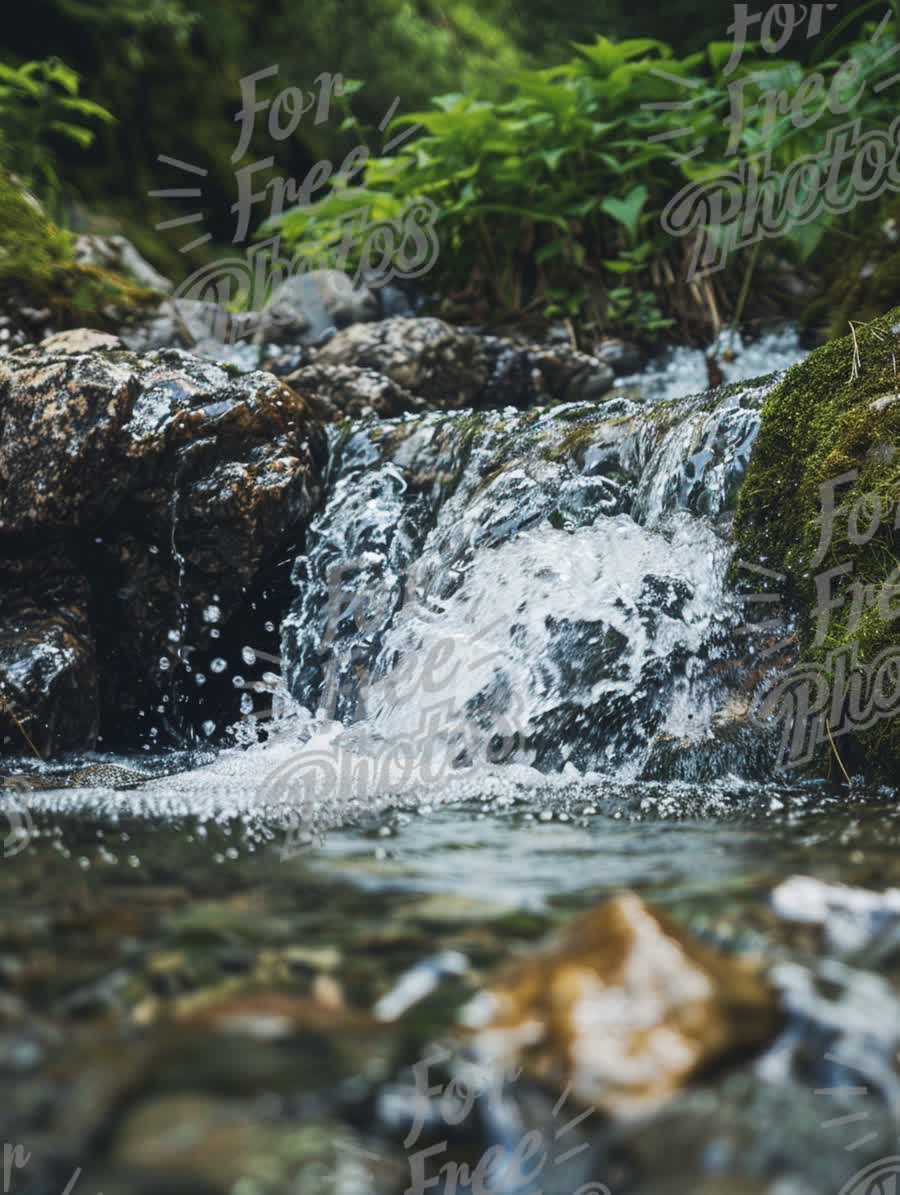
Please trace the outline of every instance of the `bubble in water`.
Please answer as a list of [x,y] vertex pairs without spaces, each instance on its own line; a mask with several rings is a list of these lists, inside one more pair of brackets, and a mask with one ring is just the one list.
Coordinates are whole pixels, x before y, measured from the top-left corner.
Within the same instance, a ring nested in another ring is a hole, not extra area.
[[241,653],[244,663],[250,666],[256,663],[257,658],[256,653],[251,647],[247,646],[244,646]]
[[277,685],[280,680],[279,674],[267,671],[262,674],[262,681],[268,685]]
[[210,632],[210,637],[217,639],[220,637],[221,632],[217,629],[213,628]]
[[213,624],[221,621],[221,611],[219,606],[212,604],[204,609],[203,614],[204,622]]
[[245,688],[245,680],[243,676],[237,675],[233,677],[232,683],[234,687],[239,688]]
[[213,660],[210,665],[210,670],[216,674],[220,674],[224,672],[227,667],[226,661],[223,658],[219,657]]
[[170,669],[170,662],[168,658],[164,657],[160,657],[159,662],[159,667],[161,671],[166,671]]
[[195,677],[195,682],[199,687],[205,684],[207,679],[205,675],[201,673],[197,673]]
[[244,714],[251,714],[253,711],[253,700],[249,693],[244,693],[241,698],[240,705],[241,712]]
[[214,733],[216,729],[216,723],[210,720],[208,720],[203,722],[201,728],[204,734],[208,737]]
[[181,632],[176,629],[170,629],[168,632],[168,638],[170,642],[176,643],[180,641],[181,636]]
[[267,621],[264,625],[267,632],[273,632],[275,628],[273,623],[271,621]]

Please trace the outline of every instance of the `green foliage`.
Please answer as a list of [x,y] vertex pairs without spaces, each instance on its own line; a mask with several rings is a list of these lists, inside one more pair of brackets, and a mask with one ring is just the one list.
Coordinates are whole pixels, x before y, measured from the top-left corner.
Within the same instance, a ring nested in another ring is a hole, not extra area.
[[53,201],[59,193],[60,183],[55,160],[55,149],[62,139],[85,149],[93,143],[96,123],[111,123],[114,118],[105,108],[79,95],[79,78],[76,72],[57,59],[32,61],[15,68],[0,63],[0,165],[16,171],[26,184],[36,189],[45,199]]
[[[485,309],[505,315],[541,308],[547,314],[579,315],[585,325],[614,323],[632,332],[657,332],[673,312],[661,312],[661,259],[671,256],[670,276],[683,274],[683,247],[663,231],[659,218],[668,200],[686,186],[732,172],[741,162],[752,161],[755,172],[782,171],[802,156],[821,152],[832,130],[847,123],[847,112],[824,102],[832,87],[843,102],[859,89],[862,97],[851,110],[867,130],[887,129],[897,110],[889,92],[879,95],[871,84],[890,74],[895,31],[891,25],[873,46],[868,28],[859,41],[821,65],[822,86],[803,85],[808,73],[799,62],[769,57],[749,47],[736,76],[722,76],[731,44],[711,44],[704,52],[677,59],[671,47],[650,37],[616,43],[605,37],[575,47],[575,57],[553,68],[520,71],[511,76],[512,97],[500,101],[455,92],[435,98],[434,107],[396,119],[393,132],[415,125],[419,134],[394,156],[370,159],[363,179],[339,180],[326,198],[283,214],[277,226],[287,244],[311,255],[335,250],[350,213],[370,212],[373,219],[391,218],[410,198],[427,198],[439,207],[439,283],[444,293],[482,297]],[[780,249],[802,262],[813,256],[832,218],[826,214],[813,223],[786,227]],[[747,267],[747,255],[736,254],[722,284],[733,306]],[[858,73],[851,89],[842,70],[849,58]],[[796,100],[787,111],[780,96]],[[734,120],[741,95],[741,118]]]
[[[888,648],[900,654],[900,623],[897,599],[900,577],[894,526],[900,503],[900,413],[898,363],[899,308],[866,325],[854,326],[853,334],[831,342],[792,369],[764,405],[761,428],[739,498],[735,526],[739,558],[781,575],[773,585],[796,605],[801,617],[801,645],[805,661],[830,669],[829,655],[837,650],[855,648],[859,665],[866,667]],[[900,717],[884,717],[856,736],[858,752],[875,768],[895,779],[900,762]],[[849,565],[850,573],[830,583],[826,600],[840,593],[845,603],[831,611],[821,643],[816,643],[818,595],[815,578],[832,569]],[[821,553],[823,496],[820,486],[849,474],[853,476],[835,488],[836,508],[826,551]],[[866,600],[854,607],[853,584],[858,584]],[[846,741],[841,739],[840,754],[848,759]]]

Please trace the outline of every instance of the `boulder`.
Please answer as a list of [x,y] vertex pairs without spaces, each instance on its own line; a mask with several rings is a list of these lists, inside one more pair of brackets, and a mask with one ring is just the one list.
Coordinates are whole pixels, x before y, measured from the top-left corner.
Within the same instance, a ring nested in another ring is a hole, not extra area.
[[695,1077],[735,1055],[759,1049],[773,1037],[781,1022],[772,988],[753,962],[728,957],[694,940],[635,896],[627,893],[611,899],[572,924],[561,939],[509,965],[470,1008],[469,1023],[477,1027],[476,1046],[493,1067],[518,1068],[542,1083],[570,1091],[582,1104],[596,1106],[612,1117],[627,1117],[653,1109]]
[[[134,728],[142,712],[149,726],[152,710],[178,704],[178,677],[192,669],[191,652],[226,655],[229,625],[276,552],[299,535],[320,500],[325,438],[305,399],[276,378],[260,372],[241,375],[177,350],[137,355],[113,346],[77,351],[69,340],[18,350],[0,361],[0,548],[8,557],[31,558],[39,546],[65,541],[91,588],[91,628],[98,655],[103,730]],[[24,715],[36,715],[26,701]],[[42,592],[27,590],[32,601]]]
[[339,333],[317,352],[314,364],[352,366],[374,370],[410,392],[426,399],[429,405],[446,408],[526,407],[554,400],[567,401],[590,400],[602,397],[613,384],[613,372],[608,366],[567,346],[528,347],[500,338],[452,326],[436,318],[409,319],[398,317],[367,324],[356,324]]

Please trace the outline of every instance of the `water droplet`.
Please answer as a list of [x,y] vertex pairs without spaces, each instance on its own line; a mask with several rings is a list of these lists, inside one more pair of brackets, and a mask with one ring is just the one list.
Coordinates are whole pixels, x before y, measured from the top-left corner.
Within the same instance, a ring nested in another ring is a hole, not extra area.
[[174,643],[178,643],[181,637],[181,632],[176,629],[170,629],[168,632],[168,640]]
[[245,688],[245,680],[243,676],[237,675],[233,677],[232,683],[234,687],[239,688]]
[[205,684],[207,679],[205,675],[201,673],[197,673],[195,677],[195,682],[199,687]]
[[208,623],[216,623],[221,621],[221,610],[217,605],[211,604],[204,609],[203,614],[204,621]]
[[208,720],[203,722],[202,727],[203,733],[208,737],[214,733],[216,729],[216,723],[210,720]]
[[242,714],[251,714],[253,711],[253,700],[249,693],[244,693],[241,698],[240,707]]
[[266,632],[273,632],[275,629],[274,625],[271,621],[267,621],[264,625]]
[[220,674],[226,670],[227,666],[226,661],[220,657],[213,659],[210,665],[210,670],[216,674]]
[[161,657],[159,660],[159,667],[161,671],[168,671],[171,665],[169,659],[165,657]]
[[244,646],[241,653],[244,663],[250,666],[256,663],[257,658],[256,653],[251,647],[247,646]]

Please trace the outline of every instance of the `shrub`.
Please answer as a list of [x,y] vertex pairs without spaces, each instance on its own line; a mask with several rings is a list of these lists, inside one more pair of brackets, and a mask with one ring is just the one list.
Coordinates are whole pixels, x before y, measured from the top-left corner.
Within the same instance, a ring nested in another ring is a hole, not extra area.
[[[615,325],[635,335],[653,334],[677,317],[685,330],[710,329],[728,312],[740,312],[759,250],[734,254],[724,274],[688,284],[684,272],[691,246],[664,233],[659,218],[667,202],[685,186],[732,172],[741,161],[767,153],[774,171],[823,148],[830,132],[849,118],[802,87],[806,69],[797,62],[748,53],[735,76],[723,75],[732,44],[714,43],[701,53],[678,59],[667,44],[648,38],[615,43],[601,36],[559,67],[515,73],[512,98],[500,101],[455,94],[438,97],[431,109],[397,119],[395,129],[418,124],[421,133],[391,157],[371,158],[362,179],[339,179],[325,199],[284,213],[274,225],[290,248],[319,257],[336,252],[349,213],[365,209],[373,220],[392,218],[410,198],[428,198],[439,208],[439,285],[482,319],[491,312],[504,317],[536,311],[572,317],[589,329]],[[889,92],[879,95],[869,84],[892,71],[886,50],[895,44],[895,26],[883,27],[877,46],[869,43],[870,30],[847,51],[858,67],[863,97],[853,110],[867,129],[888,129],[896,110]],[[831,219],[826,213],[813,223],[787,227],[779,249],[803,262],[814,254]],[[746,111],[738,136],[732,135],[730,82],[742,79]],[[804,100],[784,115],[764,97],[775,90]],[[832,87],[847,58],[841,56],[820,65],[825,88]],[[703,145],[699,158],[688,152]]]

